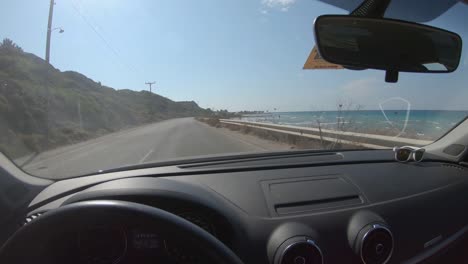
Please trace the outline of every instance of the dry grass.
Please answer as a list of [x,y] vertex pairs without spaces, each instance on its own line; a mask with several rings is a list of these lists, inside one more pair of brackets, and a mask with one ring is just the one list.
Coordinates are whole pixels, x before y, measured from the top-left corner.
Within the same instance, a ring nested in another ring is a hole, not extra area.
[[213,117],[207,118],[197,117],[195,119],[201,122],[203,122],[211,126],[218,128],[222,127],[221,123],[218,118],[211,118]]
[[351,148],[356,149],[357,147],[356,145],[350,146],[342,144],[334,144],[334,145],[329,142],[325,142],[323,143],[319,140],[312,139],[300,136],[293,135],[277,132],[267,130],[259,128],[253,128],[253,127],[237,125],[221,123],[218,118],[197,118],[198,121],[203,122],[211,126],[218,128],[224,128],[241,133],[246,134],[253,135],[258,137],[262,139],[289,144],[292,150],[293,149],[347,149]]

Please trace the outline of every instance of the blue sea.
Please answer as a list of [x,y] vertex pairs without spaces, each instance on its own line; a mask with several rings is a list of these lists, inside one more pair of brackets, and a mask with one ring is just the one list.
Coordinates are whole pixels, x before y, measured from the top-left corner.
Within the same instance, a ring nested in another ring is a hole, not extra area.
[[320,111],[298,112],[279,112],[256,115],[247,115],[242,117],[241,120],[260,122],[265,122],[285,125],[289,125],[318,128],[336,130],[388,135],[393,136],[434,140],[438,138],[468,116],[468,111],[450,111],[428,110],[387,110],[383,111],[377,110],[368,110],[366,111]]

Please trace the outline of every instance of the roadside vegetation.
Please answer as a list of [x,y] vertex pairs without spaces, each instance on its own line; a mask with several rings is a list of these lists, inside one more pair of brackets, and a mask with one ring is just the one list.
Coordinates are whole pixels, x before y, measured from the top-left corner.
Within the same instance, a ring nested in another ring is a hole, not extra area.
[[25,52],[11,40],[5,39],[0,45],[0,150],[12,158],[15,158],[65,145],[82,141],[109,133],[132,127],[177,117],[198,116],[211,116],[213,112],[199,107],[195,102],[176,102],[156,94],[145,91],[117,90],[90,79],[78,72],[68,71],[62,72],[33,54]]
[[208,117],[197,118],[198,121],[205,123],[213,127],[218,128],[222,128],[231,130],[240,133],[252,135],[256,136],[263,139],[272,141],[277,142],[285,143],[290,145],[292,149],[312,149],[323,150],[330,149],[329,145],[333,144],[334,149],[349,149],[364,148],[354,145],[346,145],[341,142],[328,142],[324,143],[322,140],[308,138],[303,136],[299,136],[293,135],[247,126],[228,124],[220,122],[220,118]]

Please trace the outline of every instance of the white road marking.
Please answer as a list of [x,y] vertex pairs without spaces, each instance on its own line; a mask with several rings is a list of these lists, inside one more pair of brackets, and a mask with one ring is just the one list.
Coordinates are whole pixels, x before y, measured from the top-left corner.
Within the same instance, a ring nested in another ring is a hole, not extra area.
[[141,160],[140,158],[139,164],[143,163],[154,151],[154,149],[151,149]]

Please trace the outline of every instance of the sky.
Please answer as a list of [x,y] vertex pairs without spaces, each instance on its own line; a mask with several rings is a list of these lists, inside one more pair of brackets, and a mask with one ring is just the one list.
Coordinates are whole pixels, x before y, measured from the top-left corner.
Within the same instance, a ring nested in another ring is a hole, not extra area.
[[[58,30],[53,31],[51,49],[51,64],[62,71],[72,70],[79,72],[104,85],[118,89],[145,90],[147,81],[156,81],[154,92],[176,101],[196,101],[201,107],[234,111],[246,110],[293,111],[336,110],[337,104],[344,102],[369,110],[376,109],[384,102],[394,108],[427,109],[468,110],[468,54],[463,51],[458,71],[448,74],[425,74],[401,73],[398,84],[384,83],[384,72],[373,70],[358,71],[344,70],[302,70],[303,66],[315,43],[312,29],[314,19],[321,14],[345,14],[345,11],[317,1],[303,0],[57,0],[54,7],[53,28],[62,27],[65,33],[60,34]],[[25,50],[44,58],[49,0],[1,0],[0,38],[10,38]],[[446,13],[428,24],[457,32],[468,44],[468,30],[465,19],[468,12],[468,6],[460,3]]]

